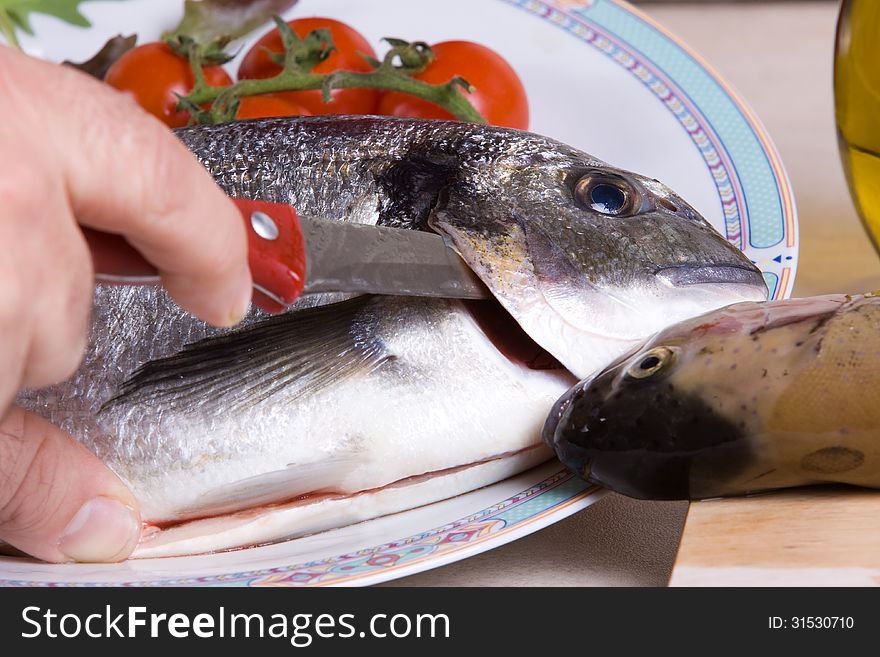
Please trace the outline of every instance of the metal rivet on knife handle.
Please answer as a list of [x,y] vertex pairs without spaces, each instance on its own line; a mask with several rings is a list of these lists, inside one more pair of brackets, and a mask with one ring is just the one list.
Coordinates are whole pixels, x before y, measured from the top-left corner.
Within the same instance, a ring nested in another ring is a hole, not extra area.
[[279,235],[278,227],[272,218],[264,212],[257,211],[251,214],[251,224],[256,234],[267,240],[276,240]]
[[234,202],[238,208],[248,232],[248,257],[254,284],[254,304],[269,312],[281,312],[294,303],[302,292],[306,273],[306,255],[298,217],[294,208],[288,205],[262,201],[234,198]]

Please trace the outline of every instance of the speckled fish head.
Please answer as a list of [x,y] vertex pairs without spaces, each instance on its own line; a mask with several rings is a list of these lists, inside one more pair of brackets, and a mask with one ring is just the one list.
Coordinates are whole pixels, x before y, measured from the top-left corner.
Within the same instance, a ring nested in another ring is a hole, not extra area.
[[779,411],[779,392],[801,374],[822,339],[821,327],[847,300],[843,295],[780,302],[736,304],[668,327],[597,374],[578,383],[556,403],[545,425],[543,436],[564,463],[587,479],[632,496],[659,499],[686,499],[749,491],[750,467],[777,456],[756,457],[757,446],[752,438],[767,432],[772,416]]
[[433,229],[450,237],[463,257],[527,333],[579,377],[586,376],[668,324],[739,301],[766,299],[767,289],[759,270],[736,248],[720,236],[701,215],[668,188],[654,180],[609,166],[573,149],[513,155],[467,175],[445,190],[428,223]]

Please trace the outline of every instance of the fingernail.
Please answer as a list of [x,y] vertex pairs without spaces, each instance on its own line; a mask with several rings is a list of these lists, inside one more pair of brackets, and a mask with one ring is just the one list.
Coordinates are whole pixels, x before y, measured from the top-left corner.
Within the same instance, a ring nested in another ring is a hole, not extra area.
[[247,283],[240,294],[237,304],[233,308],[229,315],[229,319],[228,326],[233,326],[239,324],[247,315],[250,309],[253,293],[252,282],[248,278]]
[[71,560],[79,562],[112,562],[126,558],[139,538],[140,524],[138,516],[134,510],[118,501],[107,497],[96,497],[86,503],[81,507],[67,526],[58,545],[59,550]]

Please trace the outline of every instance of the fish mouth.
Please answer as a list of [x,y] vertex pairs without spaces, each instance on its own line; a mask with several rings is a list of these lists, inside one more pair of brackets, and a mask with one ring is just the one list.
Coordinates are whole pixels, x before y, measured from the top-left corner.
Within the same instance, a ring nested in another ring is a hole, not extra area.
[[517,322],[495,298],[477,300],[463,300],[462,302],[472,318],[493,347],[497,351],[511,362],[530,370],[569,371],[555,357],[531,338]]
[[756,293],[761,292],[763,300],[767,298],[768,290],[762,274],[757,268],[738,265],[678,265],[658,269],[653,273],[667,284],[673,287],[683,287],[697,285],[707,285],[730,284],[754,289]]
[[594,376],[583,380],[574,385],[561,397],[554,404],[548,415],[542,428],[541,436],[543,443],[553,451],[558,459],[571,471],[585,480],[595,483],[591,478],[592,474],[592,466],[596,455],[594,450],[585,449],[575,441],[570,440],[570,432],[565,430],[571,423],[571,416],[577,403],[582,402],[585,395],[596,377]]
[[584,390],[592,382],[592,376],[590,379],[582,380],[563,394],[554,404],[549,413],[542,428],[542,439],[545,444],[552,449],[556,449],[557,445],[557,429],[565,416],[567,415],[573,402],[576,397],[582,395]]

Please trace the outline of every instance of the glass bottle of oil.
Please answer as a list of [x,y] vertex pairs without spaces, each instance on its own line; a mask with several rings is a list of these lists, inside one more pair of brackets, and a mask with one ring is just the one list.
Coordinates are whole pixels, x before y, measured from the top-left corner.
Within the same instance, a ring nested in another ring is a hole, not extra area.
[[880,0],[842,0],[838,23],[834,67],[835,108],[840,151],[850,190],[861,218],[872,239],[876,249],[880,252]]

